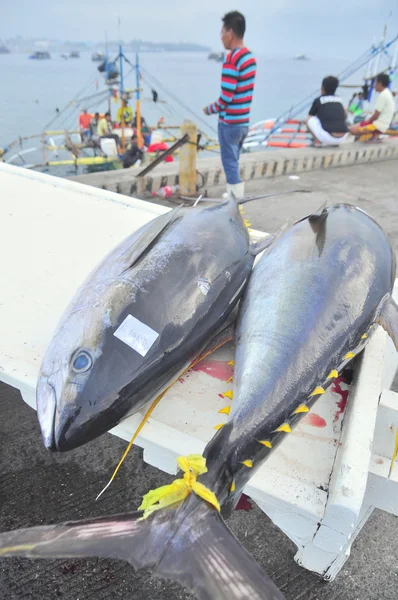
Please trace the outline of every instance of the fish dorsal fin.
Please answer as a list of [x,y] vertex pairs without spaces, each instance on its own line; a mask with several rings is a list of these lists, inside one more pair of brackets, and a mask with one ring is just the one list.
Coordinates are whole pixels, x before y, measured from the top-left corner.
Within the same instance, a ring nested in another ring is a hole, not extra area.
[[317,211],[313,213],[308,217],[310,221],[314,221],[324,216],[325,216],[327,201],[325,201]]
[[327,207],[327,201],[325,201],[316,211],[296,221],[294,224],[295,225],[299,223],[308,219],[310,222],[314,222],[320,219],[325,217],[327,213],[326,209]]
[[157,217],[139,229],[127,240],[125,240],[125,246],[120,256],[124,266],[123,271],[126,271],[133,267],[150,249],[163,232],[173,223],[183,207],[179,206],[171,211]]
[[383,327],[383,328],[388,334],[394,343],[394,345],[398,351],[398,307],[393,299],[390,294],[389,294],[384,297],[379,306],[378,312],[376,317],[374,321]]
[[288,227],[288,223],[286,223],[278,230],[273,234],[268,235],[263,239],[257,242],[253,242],[250,246],[250,251],[253,256],[257,256],[260,253],[268,248],[286,231]]

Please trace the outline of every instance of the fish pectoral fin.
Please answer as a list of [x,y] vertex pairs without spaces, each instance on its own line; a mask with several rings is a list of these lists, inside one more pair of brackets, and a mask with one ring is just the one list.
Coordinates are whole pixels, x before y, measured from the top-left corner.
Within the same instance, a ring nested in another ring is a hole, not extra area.
[[394,343],[394,345],[398,351],[398,307],[393,299],[389,293],[388,295],[384,297],[379,307],[378,315],[374,321],[383,327],[383,328],[388,334]]
[[132,268],[150,249],[163,232],[173,223],[183,207],[180,206],[167,213],[160,215],[139,229],[133,237],[132,235],[131,245],[125,249],[122,258],[125,272]]
[[268,248],[285,232],[288,227],[288,223],[286,223],[277,231],[274,234],[270,234],[260,241],[251,243],[250,247],[250,251],[253,256],[255,256],[259,254]]

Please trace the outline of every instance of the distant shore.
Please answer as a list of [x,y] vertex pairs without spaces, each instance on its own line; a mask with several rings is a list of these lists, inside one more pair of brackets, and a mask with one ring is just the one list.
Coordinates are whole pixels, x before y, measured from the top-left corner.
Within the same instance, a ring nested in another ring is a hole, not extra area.
[[[9,49],[11,53],[30,53],[34,51],[45,51],[56,54],[59,53],[68,53],[72,51],[87,52],[105,52],[107,46],[103,43],[75,42],[69,42],[50,40],[38,40],[30,39],[28,40],[8,40],[4,41],[4,45]],[[203,45],[186,42],[173,43],[163,42],[154,42],[137,40],[133,40],[128,42],[122,42],[125,51],[142,52],[210,52],[211,48]],[[111,41],[107,45],[108,51],[112,53],[118,50],[119,46],[118,42]]]

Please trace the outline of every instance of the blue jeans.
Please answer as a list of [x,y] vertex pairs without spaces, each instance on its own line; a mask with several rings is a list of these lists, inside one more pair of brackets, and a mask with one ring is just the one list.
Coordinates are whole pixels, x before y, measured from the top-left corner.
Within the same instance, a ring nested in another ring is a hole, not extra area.
[[228,184],[235,184],[240,183],[239,164],[239,157],[245,137],[247,136],[248,130],[248,126],[243,125],[229,125],[219,120],[218,127],[218,135],[219,139],[222,163]]

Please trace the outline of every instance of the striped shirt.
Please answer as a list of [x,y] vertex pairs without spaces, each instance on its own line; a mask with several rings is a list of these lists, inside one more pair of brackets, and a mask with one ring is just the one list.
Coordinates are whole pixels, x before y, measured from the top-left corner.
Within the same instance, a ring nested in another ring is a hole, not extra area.
[[206,107],[207,114],[218,114],[221,121],[228,124],[245,125],[249,123],[256,71],[256,61],[252,53],[246,48],[238,48],[231,51],[228,55],[222,69],[221,90],[220,98],[215,102]]

